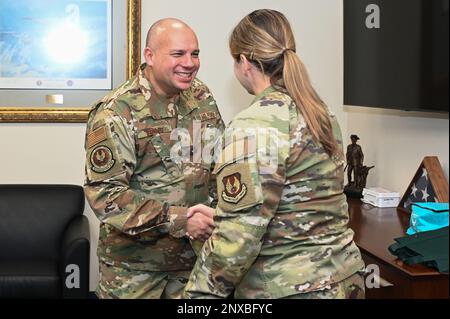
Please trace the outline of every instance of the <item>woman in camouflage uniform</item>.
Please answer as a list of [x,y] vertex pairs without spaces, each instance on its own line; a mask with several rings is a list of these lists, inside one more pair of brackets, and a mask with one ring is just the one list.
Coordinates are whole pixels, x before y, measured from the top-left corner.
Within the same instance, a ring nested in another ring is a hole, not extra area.
[[[234,298],[364,298],[364,283],[361,271],[365,268],[360,253],[353,240],[353,232],[348,226],[349,219],[346,198],[343,193],[344,173],[344,159],[341,134],[337,120],[313,89],[304,66],[297,54],[292,30],[284,15],[274,10],[257,10],[242,19],[232,32],[229,44],[234,61],[236,77],[249,93],[256,96],[250,107],[236,116],[230,125],[216,169],[219,201],[214,213],[215,230],[203,247],[185,290],[185,298],[226,298],[234,291]],[[211,210],[202,204],[190,208],[188,214]],[[237,134],[244,129],[247,134]],[[261,131],[269,134],[261,136]]]

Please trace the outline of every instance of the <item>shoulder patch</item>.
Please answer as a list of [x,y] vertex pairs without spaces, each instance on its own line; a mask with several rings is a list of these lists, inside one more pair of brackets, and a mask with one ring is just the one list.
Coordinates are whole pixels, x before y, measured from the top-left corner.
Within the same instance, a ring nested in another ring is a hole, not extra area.
[[113,156],[113,154],[110,148],[104,145],[101,145],[97,147],[91,152],[90,157],[91,168],[94,172],[99,173],[104,173],[109,171],[114,165],[116,161]]
[[88,135],[87,140],[87,148],[90,148],[99,143],[107,139],[106,127],[104,126],[103,126],[96,129]]
[[217,186],[219,198],[218,206],[225,212],[233,212],[255,206],[263,202],[263,198],[259,178],[256,173],[256,166],[251,163],[231,163],[221,167],[217,176]]
[[86,140],[86,159],[85,161],[87,178],[92,182],[105,180],[110,178],[125,171],[126,167],[122,165],[123,161],[121,154],[118,148],[119,145],[114,142],[111,136],[111,129],[108,124],[105,124],[104,119],[101,119],[97,124],[102,124],[89,133]]
[[224,190],[221,195],[223,200],[230,203],[236,204],[245,196],[247,192],[247,188],[246,184],[241,181],[241,174],[237,172],[236,173],[223,177],[222,180]]

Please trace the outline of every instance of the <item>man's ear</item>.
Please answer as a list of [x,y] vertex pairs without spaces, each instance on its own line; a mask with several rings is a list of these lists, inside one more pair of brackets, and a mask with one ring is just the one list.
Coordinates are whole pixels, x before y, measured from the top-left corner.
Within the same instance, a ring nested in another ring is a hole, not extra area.
[[152,50],[148,47],[147,46],[144,50],[144,59],[147,65],[152,66],[153,66],[153,62],[154,54]]

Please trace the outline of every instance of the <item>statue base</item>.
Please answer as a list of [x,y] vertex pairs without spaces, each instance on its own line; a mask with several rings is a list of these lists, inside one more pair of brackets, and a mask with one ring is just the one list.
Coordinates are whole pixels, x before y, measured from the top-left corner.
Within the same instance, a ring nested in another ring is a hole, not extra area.
[[363,189],[355,186],[354,184],[349,184],[351,185],[346,185],[344,188],[344,192],[348,198],[363,198],[362,191],[363,193]]

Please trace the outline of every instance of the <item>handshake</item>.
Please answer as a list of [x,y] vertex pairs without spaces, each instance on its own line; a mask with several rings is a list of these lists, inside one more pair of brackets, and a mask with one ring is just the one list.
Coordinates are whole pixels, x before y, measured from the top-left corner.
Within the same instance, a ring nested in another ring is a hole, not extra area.
[[198,204],[189,208],[187,211],[187,215],[186,236],[193,240],[199,240],[203,242],[207,240],[211,235],[214,228],[214,224],[213,217],[215,210],[214,209],[202,204]]

